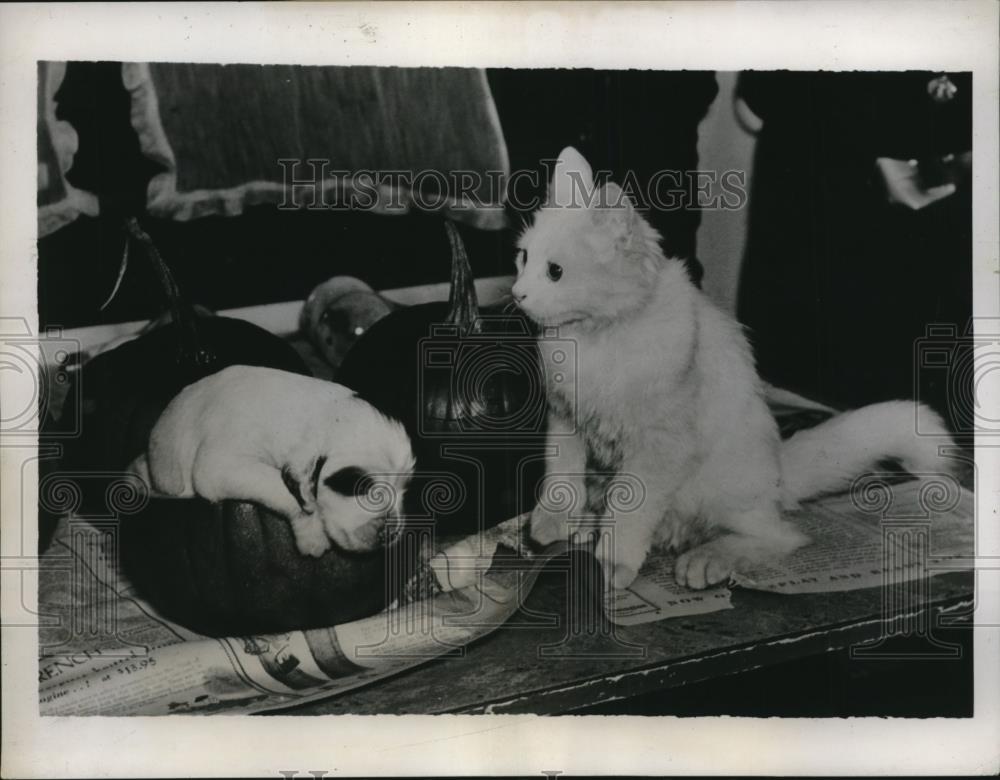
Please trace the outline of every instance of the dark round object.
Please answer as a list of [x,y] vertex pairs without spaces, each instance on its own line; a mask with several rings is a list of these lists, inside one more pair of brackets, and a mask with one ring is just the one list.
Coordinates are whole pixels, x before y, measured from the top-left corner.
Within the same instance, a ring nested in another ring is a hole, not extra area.
[[125,573],[141,594],[165,616],[207,636],[224,636],[272,633],[335,625],[379,612],[390,602],[385,550],[355,555],[333,548],[318,559],[301,555],[297,549],[288,522],[282,517],[248,502],[226,501],[215,504],[199,499],[185,500],[153,499],[140,514],[126,519],[121,528],[121,562]]
[[[334,548],[318,559],[299,554],[286,519],[248,502],[228,501],[212,504],[201,499],[153,499],[132,514],[120,514],[120,563],[139,594],[167,617],[206,635],[259,634],[329,625],[379,612],[387,603],[384,551],[363,555],[347,553]],[[218,317],[197,319],[197,337],[208,362],[178,351],[180,333],[174,325],[164,326],[94,358],[84,366],[63,414],[79,415],[80,437],[69,445],[62,468],[71,475],[76,473],[83,497],[82,512],[107,515],[107,488],[145,447],[152,427],[169,401],[186,385],[230,365],[256,365],[309,375],[303,361],[286,341],[245,321]]]
[[336,375],[336,381],[349,387],[386,414],[402,421],[411,439],[417,462],[416,472],[403,504],[409,517],[434,517],[436,532],[470,534],[530,510],[535,504],[537,487],[544,474],[546,407],[544,378],[535,334],[528,320],[520,314],[479,309],[467,258],[455,227],[447,222],[454,256],[450,302],[429,303],[399,309],[375,323],[350,350]]

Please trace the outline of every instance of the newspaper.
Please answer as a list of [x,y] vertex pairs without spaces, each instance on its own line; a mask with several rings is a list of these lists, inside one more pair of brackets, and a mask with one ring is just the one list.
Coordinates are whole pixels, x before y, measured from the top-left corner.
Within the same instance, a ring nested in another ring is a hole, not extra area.
[[446,654],[496,629],[516,610],[533,583],[540,565],[530,557],[521,558],[521,564],[474,570],[473,561],[454,570],[463,587],[440,583],[433,570],[449,557],[455,562],[475,547],[482,560],[492,561],[500,543],[517,549],[528,519],[522,515],[487,531],[482,537],[438,553],[420,578],[420,595],[374,616],[333,627],[264,636],[216,638],[202,637],[160,616],[135,593],[130,583],[118,572],[108,535],[80,520],[65,519],[41,563],[39,604],[50,611],[40,630],[40,711],[42,715],[156,715],[174,713],[249,713],[278,709],[345,692]]
[[697,591],[678,585],[674,576],[675,554],[671,552],[654,551],[644,564],[637,579],[628,588],[614,591],[607,609],[609,619],[615,624],[625,626],[653,622],[666,619],[708,613],[732,608],[730,587],[724,585]]
[[832,592],[897,584],[962,568],[975,553],[975,495],[952,478],[940,475],[894,484],[881,480],[876,474],[866,483],[862,482],[850,493],[811,503],[791,515],[791,519],[815,541],[772,565],[751,569],[734,578],[734,584],[759,590],[787,594]]
[[[558,544],[535,556],[523,542],[528,519],[523,515],[437,553],[411,585],[409,596],[378,615],[332,627],[264,636],[207,638],[165,619],[143,600],[118,570],[112,536],[85,520],[65,519],[42,560],[40,575],[40,711],[43,716],[249,713],[276,710],[349,691],[452,652],[500,627],[520,607],[543,566],[567,547]],[[933,574],[935,563],[973,555],[973,496],[955,483],[943,491],[939,480],[919,480],[891,487],[891,511],[871,500],[871,492],[833,497],[811,503],[789,516],[813,537],[814,542],[775,566],[755,568],[728,584],[790,594],[862,588]],[[631,588],[611,594],[608,613],[616,624],[629,625],[732,608],[729,586],[695,592],[675,585],[672,554],[654,553]]]
[[675,555],[667,552],[650,557],[632,586],[615,594],[610,613],[611,620],[620,625],[631,625],[731,608],[730,587],[739,587],[785,594],[821,593],[885,586],[932,576],[962,567],[961,562],[974,556],[974,495],[949,476],[939,475],[893,484],[894,475],[875,475],[858,482],[852,491],[810,502],[786,516],[811,538],[811,543],[770,565],[758,566],[735,575],[727,585],[696,592],[677,586],[673,578]]

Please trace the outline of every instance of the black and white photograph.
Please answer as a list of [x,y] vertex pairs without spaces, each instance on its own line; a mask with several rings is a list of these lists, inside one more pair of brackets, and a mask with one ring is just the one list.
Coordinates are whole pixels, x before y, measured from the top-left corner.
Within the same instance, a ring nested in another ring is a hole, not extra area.
[[998,771],[996,444],[1000,404],[997,183],[997,5],[970,2],[857,4],[714,3],[333,4],[325,3],[23,5],[4,12],[4,168],[0,222],[4,643],[19,697],[4,707],[4,776],[630,774],[774,774],[993,773]]

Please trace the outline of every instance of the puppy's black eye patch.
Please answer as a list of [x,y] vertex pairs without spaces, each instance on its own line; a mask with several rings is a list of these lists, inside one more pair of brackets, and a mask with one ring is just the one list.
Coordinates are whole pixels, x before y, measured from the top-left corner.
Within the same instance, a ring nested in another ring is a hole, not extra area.
[[361,496],[367,494],[374,484],[374,478],[362,469],[357,467],[346,467],[335,472],[324,480],[324,484],[334,491],[345,496]]

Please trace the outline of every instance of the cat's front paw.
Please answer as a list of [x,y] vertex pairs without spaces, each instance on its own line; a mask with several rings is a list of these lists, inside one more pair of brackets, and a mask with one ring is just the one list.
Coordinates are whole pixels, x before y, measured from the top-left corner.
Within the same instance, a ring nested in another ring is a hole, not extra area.
[[638,572],[630,566],[626,564],[616,564],[613,569],[610,579],[611,584],[614,589],[624,589],[629,587],[637,578]]
[[551,512],[536,505],[531,515],[529,529],[531,539],[540,545],[545,546],[557,541],[563,541],[567,539],[568,529],[565,517]]
[[700,590],[720,583],[729,579],[736,570],[740,557],[721,545],[710,542],[694,548],[682,554],[677,558],[675,566],[675,579],[678,585]]
[[291,524],[297,548],[301,554],[313,557],[320,557],[330,548],[331,544],[320,520],[315,514],[302,514],[291,519]]
[[630,586],[636,580],[639,571],[647,556],[648,550],[637,545],[621,544],[612,552],[610,540],[599,540],[595,553],[604,573],[605,588],[624,589]]

